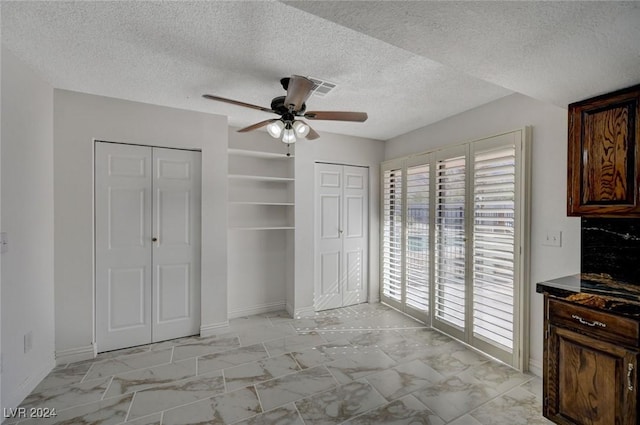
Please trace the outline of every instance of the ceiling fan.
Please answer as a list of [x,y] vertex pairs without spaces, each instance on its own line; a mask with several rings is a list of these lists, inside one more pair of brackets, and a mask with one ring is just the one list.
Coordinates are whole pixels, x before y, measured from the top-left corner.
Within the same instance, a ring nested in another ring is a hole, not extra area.
[[280,116],[280,118],[268,119],[238,130],[238,132],[248,132],[266,126],[269,134],[276,139],[282,137],[281,141],[288,144],[296,142],[296,137],[305,137],[310,140],[317,139],[320,135],[310,127],[304,120],[295,118],[302,117],[311,120],[325,120],[342,121],[363,122],[367,120],[367,113],[363,112],[329,111],[306,111],[306,102],[313,90],[314,82],[303,76],[294,75],[284,78],[279,81],[287,92],[286,96],[274,97],[269,108],[263,107],[247,103],[208,94],[203,94],[205,98],[272,113]]

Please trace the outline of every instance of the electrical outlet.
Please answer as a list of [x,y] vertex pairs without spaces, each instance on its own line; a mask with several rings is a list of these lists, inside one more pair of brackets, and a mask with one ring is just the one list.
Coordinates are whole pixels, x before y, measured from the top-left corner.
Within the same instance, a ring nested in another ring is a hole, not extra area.
[[544,239],[542,245],[546,246],[561,247],[562,245],[562,232],[560,231],[547,231]]
[[32,331],[30,331],[24,335],[24,352],[25,354],[29,352],[32,348]]

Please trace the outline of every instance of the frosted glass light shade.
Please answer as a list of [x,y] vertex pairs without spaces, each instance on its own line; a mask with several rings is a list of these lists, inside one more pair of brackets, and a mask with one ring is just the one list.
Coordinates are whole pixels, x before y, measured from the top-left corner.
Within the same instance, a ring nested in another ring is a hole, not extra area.
[[310,130],[309,126],[300,121],[296,121],[293,123],[293,127],[296,133],[299,137],[304,137],[308,135]]
[[290,128],[285,130],[282,138],[282,142],[289,144],[291,143],[295,143],[296,141],[296,137],[293,129]]
[[282,121],[278,120],[267,125],[267,130],[270,135],[275,138],[279,138],[281,136],[282,132],[285,127],[285,125]]

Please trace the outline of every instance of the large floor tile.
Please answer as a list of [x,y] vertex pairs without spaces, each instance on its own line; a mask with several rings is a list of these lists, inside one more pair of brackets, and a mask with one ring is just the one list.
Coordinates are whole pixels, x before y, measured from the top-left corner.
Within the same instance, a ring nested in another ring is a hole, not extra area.
[[273,424],[282,425],[305,425],[294,404],[289,404],[257,415],[234,425],[275,425]]
[[194,358],[172,363],[166,364],[145,369],[137,370],[114,376],[105,396],[106,398],[137,391],[157,385],[164,384],[194,376],[196,375],[196,359]]
[[542,406],[541,400],[531,393],[521,388],[516,388],[511,391],[494,399],[490,402],[471,412],[471,416],[484,425],[543,425],[552,424],[552,422],[541,416]]
[[63,368],[56,368],[50,373],[38,384],[34,390],[34,392],[40,392],[46,389],[58,387],[81,382],[93,364],[90,360],[85,362],[71,364]]
[[197,369],[199,374],[207,373],[213,371],[220,370],[263,359],[268,358],[268,353],[262,344],[257,344],[249,346],[236,348],[224,352],[206,355],[198,358]]
[[139,369],[147,368],[170,362],[172,357],[172,348],[155,351],[150,351],[138,354],[134,354],[96,362],[92,364],[84,379],[86,381],[107,376],[110,376]]
[[133,397],[133,393],[128,395],[122,396],[87,404],[57,412],[57,416],[52,418],[42,419],[31,419],[19,423],[22,425],[50,425],[54,424],[75,425],[114,425],[125,421]]
[[226,393],[190,404],[172,409],[164,412],[162,423],[164,425],[180,425],[207,424],[230,424],[257,414],[262,412],[259,401],[256,394],[255,388],[253,386]]
[[388,400],[394,400],[404,396],[412,392],[430,385],[445,378],[439,373],[419,360],[415,360],[395,367],[367,377],[366,380],[372,385]]
[[271,357],[275,356],[301,350],[323,344],[327,342],[325,339],[316,332],[310,332],[305,334],[288,336],[283,338],[263,343]]
[[450,421],[466,413],[487,402],[498,394],[496,391],[476,380],[470,379],[462,379],[459,377],[455,376],[444,379],[425,388],[412,393],[415,397],[440,417],[446,421]]
[[306,423],[318,425],[333,425],[341,423],[357,415],[382,405],[387,402],[372,386],[365,382],[359,381],[355,381],[340,386],[331,391],[323,392],[296,402],[296,405],[300,414]]
[[224,380],[220,372],[215,372],[212,374],[197,377],[162,385],[136,392],[129,416],[132,419],[137,418],[207,398],[225,391]]
[[45,389],[38,392],[33,392],[22,402],[21,406],[28,409],[40,406],[45,406],[50,409],[55,409],[58,411],[75,406],[101,400],[112,378],[107,377],[82,383],[63,386],[59,386]]
[[291,353],[301,367],[304,369],[313,367],[328,363],[338,359],[354,355],[361,352],[346,340],[337,340],[329,343],[319,345],[314,347]]
[[498,393],[502,393],[507,391],[530,380],[530,376],[522,373],[508,366],[495,362],[486,362],[472,367],[459,374],[460,377],[469,377],[477,380],[490,387]]
[[174,352],[173,361],[177,361],[181,360],[229,350],[240,346],[239,338],[234,334],[224,334],[205,338],[190,338],[175,345]]
[[262,382],[285,375],[299,371],[301,368],[290,354],[285,354],[280,356],[267,358],[263,360],[257,361],[226,369],[223,370],[227,391],[232,391],[236,389]]
[[329,371],[323,366],[313,368],[292,374],[256,385],[263,409],[269,410],[329,389],[335,387],[337,383]]
[[344,423],[344,425],[444,425],[445,422],[412,396],[407,396],[403,398],[377,408]]
[[340,383],[346,383],[372,374],[381,372],[396,365],[396,362],[380,350],[373,350],[369,352],[361,353],[334,361],[326,365],[329,370]]
[[488,358],[481,355],[471,350],[466,348],[457,342],[451,342],[437,347],[423,354],[418,358],[440,373],[446,376],[451,376],[456,375],[472,367],[488,362]]
[[289,336],[297,335],[296,330],[289,324],[282,324],[272,325],[268,322],[263,324],[237,330],[237,333],[240,340],[241,346],[246,346],[271,341]]
[[126,425],[161,425],[162,414],[161,413],[157,413],[152,415],[151,415],[137,419],[132,420],[126,422]]

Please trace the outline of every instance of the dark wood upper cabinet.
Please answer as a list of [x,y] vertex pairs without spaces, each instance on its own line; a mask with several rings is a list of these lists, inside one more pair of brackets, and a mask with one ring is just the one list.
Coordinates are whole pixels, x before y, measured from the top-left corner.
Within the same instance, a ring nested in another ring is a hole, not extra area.
[[640,135],[640,85],[571,104],[568,109],[569,116],[568,143],[568,189],[567,212],[571,216],[617,216],[640,217],[640,150],[638,146]]

